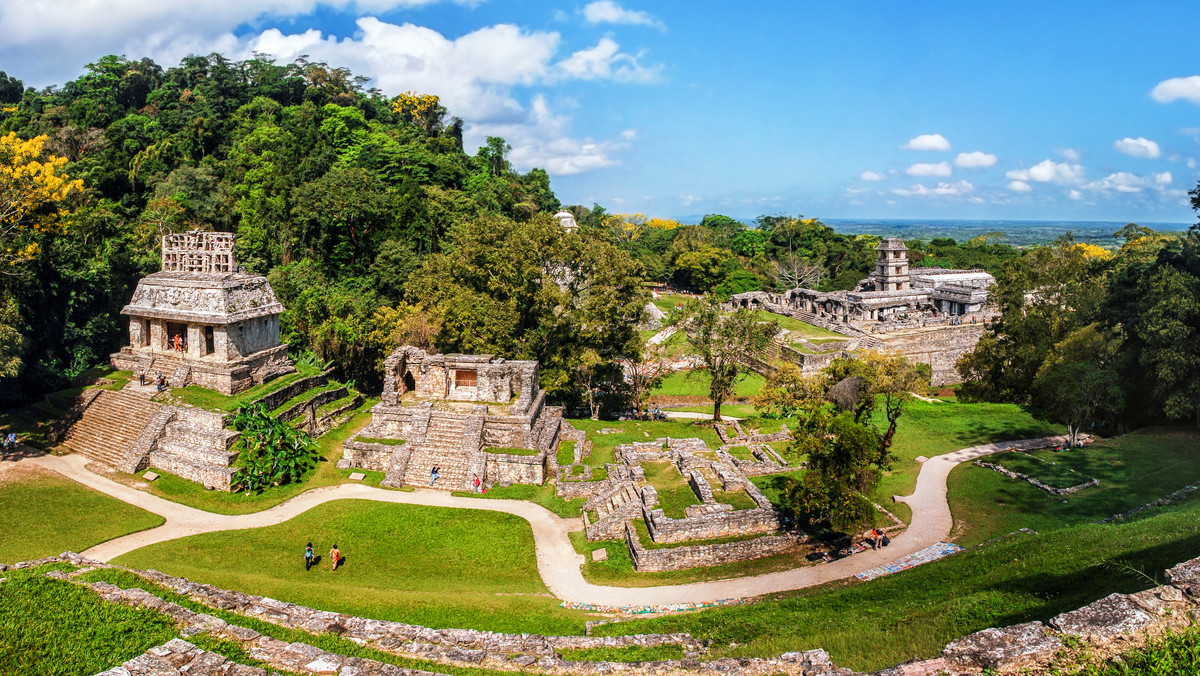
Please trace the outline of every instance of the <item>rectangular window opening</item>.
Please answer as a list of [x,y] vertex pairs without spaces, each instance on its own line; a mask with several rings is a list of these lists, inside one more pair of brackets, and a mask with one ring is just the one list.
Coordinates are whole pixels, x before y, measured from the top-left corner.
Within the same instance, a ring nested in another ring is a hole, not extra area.
[[477,370],[455,370],[455,388],[469,387],[473,388],[477,386]]

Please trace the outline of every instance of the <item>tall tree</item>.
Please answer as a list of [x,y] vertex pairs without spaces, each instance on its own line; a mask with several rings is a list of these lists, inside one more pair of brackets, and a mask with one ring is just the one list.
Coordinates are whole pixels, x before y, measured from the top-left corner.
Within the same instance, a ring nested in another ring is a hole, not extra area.
[[779,329],[775,321],[761,321],[756,310],[740,308],[728,314],[722,312],[719,304],[710,298],[689,302],[682,319],[692,349],[703,363],[704,371],[692,372],[705,374],[710,378],[709,396],[714,402],[713,421],[720,421],[722,403],[731,396],[736,384],[748,375],[752,358],[759,357]]

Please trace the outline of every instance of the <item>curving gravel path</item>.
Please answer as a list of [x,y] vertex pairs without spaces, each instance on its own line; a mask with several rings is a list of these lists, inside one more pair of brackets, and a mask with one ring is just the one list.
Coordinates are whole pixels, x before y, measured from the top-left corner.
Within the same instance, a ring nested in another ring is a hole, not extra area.
[[706,602],[737,597],[747,597],[808,587],[851,576],[910,554],[948,538],[953,522],[946,498],[946,478],[955,465],[989,454],[1019,448],[1043,447],[1064,441],[1066,437],[1059,436],[978,445],[931,458],[921,468],[913,495],[897,498],[911,507],[913,516],[908,528],[893,538],[889,548],[864,552],[834,562],[751,577],[680,585],[632,588],[599,586],[586,582],[579,570],[585,558],[575,552],[567,533],[582,528],[582,520],[564,519],[528,501],[455,497],[445,492],[419,489],[412,492],[392,491],[353,483],[311,490],[265,511],[242,515],[219,515],[181,505],[124,485],[86,470],[87,458],[79,455],[29,457],[18,461],[51,470],[101,492],[164,517],[165,525],[108,541],[82,553],[103,562],[144,546],[201,533],[261,527],[282,523],[326,501],[345,499],[361,499],[395,503],[506,512],[528,520],[533,530],[539,574],[550,592],[564,601],[609,605],[657,605]]

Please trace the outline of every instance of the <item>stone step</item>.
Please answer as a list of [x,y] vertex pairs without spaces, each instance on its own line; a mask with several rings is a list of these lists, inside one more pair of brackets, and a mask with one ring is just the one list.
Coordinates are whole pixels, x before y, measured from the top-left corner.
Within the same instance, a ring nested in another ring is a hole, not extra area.
[[240,468],[221,467],[211,464],[198,462],[192,459],[169,452],[159,451],[152,451],[150,455],[150,466],[203,485],[207,488],[229,491]]
[[115,466],[121,461],[128,450],[160,408],[157,404],[131,393],[108,391],[102,391],[88,407],[64,437],[62,445],[89,458]]

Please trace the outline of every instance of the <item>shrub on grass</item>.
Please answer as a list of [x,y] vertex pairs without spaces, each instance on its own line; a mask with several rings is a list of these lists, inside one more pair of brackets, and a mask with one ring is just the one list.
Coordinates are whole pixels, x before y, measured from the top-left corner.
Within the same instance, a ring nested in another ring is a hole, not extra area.
[[242,458],[245,463],[239,479],[239,490],[247,492],[260,492],[267,487],[286,484],[297,479],[314,465],[316,454],[316,443],[310,435],[266,413],[261,405],[242,406],[233,420],[234,427],[243,433],[239,442],[244,447]]

